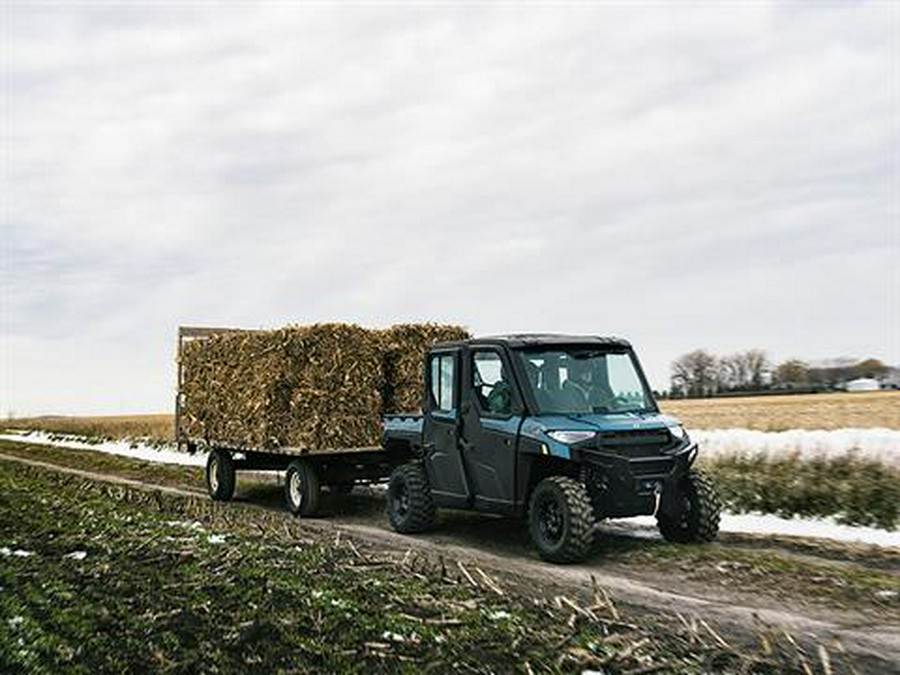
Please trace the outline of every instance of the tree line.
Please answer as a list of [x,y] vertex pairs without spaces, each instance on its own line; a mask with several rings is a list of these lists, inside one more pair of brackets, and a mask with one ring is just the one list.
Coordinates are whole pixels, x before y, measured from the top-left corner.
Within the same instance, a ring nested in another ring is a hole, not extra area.
[[771,361],[763,349],[751,349],[725,356],[717,356],[703,349],[698,349],[680,357],[671,364],[670,397],[703,397],[726,393],[754,392],[774,390],[806,390],[811,391],[833,389],[850,380],[862,377],[877,378],[884,376],[891,369],[878,359],[870,358],[862,360],[844,358],[832,359],[822,364],[813,366],[801,359],[790,359],[776,364]]

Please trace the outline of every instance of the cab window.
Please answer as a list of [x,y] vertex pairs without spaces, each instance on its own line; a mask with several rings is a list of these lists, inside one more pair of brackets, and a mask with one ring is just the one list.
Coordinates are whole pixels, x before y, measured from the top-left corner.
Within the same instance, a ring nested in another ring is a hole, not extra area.
[[453,354],[432,355],[430,363],[430,390],[432,410],[438,411],[449,412],[454,409],[454,396],[455,358]]
[[498,415],[510,415],[512,408],[512,390],[508,375],[498,352],[491,350],[473,352],[472,375],[472,381],[471,385],[475,393],[475,397],[481,409],[485,412]]

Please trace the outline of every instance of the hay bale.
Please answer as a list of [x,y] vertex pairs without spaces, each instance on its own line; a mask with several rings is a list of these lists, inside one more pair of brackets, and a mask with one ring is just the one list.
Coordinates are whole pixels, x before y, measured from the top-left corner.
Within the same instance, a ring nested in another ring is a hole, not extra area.
[[384,373],[385,387],[383,393],[383,412],[390,413],[415,412],[421,410],[424,384],[424,355],[434,343],[467,339],[472,337],[464,327],[429,323],[423,324],[400,324],[383,331],[384,355]]
[[378,442],[382,382],[382,353],[380,340],[377,335],[358,326],[341,324],[319,324],[266,331],[228,332],[187,343],[182,354],[184,403],[182,410],[183,426],[188,435],[237,446],[275,448],[284,446],[320,449],[372,445]]
[[368,330],[355,325],[334,323],[290,327],[274,330],[225,332],[186,342],[182,351],[182,428],[188,436],[237,447],[262,448],[296,447],[320,450],[379,445],[381,413],[419,410],[423,383],[422,356],[433,342],[467,337],[462,328],[430,324],[397,326],[387,330]]

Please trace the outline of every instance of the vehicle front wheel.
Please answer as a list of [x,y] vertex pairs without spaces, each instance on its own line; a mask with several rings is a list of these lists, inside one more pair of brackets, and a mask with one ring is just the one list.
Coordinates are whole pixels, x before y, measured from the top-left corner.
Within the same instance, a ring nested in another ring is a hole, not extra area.
[[582,483],[571,478],[560,476],[553,476],[544,479],[537,485],[531,495],[529,513],[529,528],[531,536],[542,558],[551,562],[562,563],[574,562],[584,559],[589,550],[592,538],[591,533],[594,520],[591,502],[586,489]]
[[420,464],[411,463],[397,467],[390,476],[387,497],[387,509],[391,525],[398,533],[415,533],[424,532],[432,526],[435,518],[435,509],[426,475]]
[[209,454],[205,473],[208,492],[212,499],[218,501],[231,501],[235,488],[235,475],[234,462],[229,452],[214,448]]
[[293,514],[305,517],[313,516],[318,512],[321,494],[319,477],[311,463],[301,460],[294,460],[288,465],[285,477],[285,497],[288,510]]
[[700,543],[713,541],[717,535],[720,521],[721,503],[714,486],[708,477],[700,471],[692,470],[685,475],[679,486],[680,493],[678,501],[681,508],[677,514],[658,513],[657,518],[659,530],[666,541],[677,543]]

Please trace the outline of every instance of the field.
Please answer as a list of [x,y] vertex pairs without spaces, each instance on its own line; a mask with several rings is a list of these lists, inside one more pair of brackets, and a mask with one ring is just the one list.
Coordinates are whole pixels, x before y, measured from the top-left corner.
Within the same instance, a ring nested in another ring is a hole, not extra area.
[[718,429],[743,428],[764,431],[782,431],[792,429],[886,428],[900,430],[900,391],[877,391],[879,392],[823,393],[819,394],[672,400],[660,401],[662,411],[680,418],[689,429]]
[[144,414],[124,416],[84,416],[80,417],[50,416],[7,420],[4,426],[11,429],[40,430],[65,435],[82,436],[102,440],[148,439],[154,442],[172,443],[174,438],[174,416],[170,414]]
[[[760,625],[742,638],[722,631],[713,618],[685,609],[657,612],[635,611],[594,582],[579,589],[555,586],[543,568],[508,573],[439,546],[438,555],[405,539],[394,547],[355,537],[326,521],[297,521],[281,513],[242,504],[216,504],[203,497],[166,494],[0,462],[0,600],[4,629],[0,631],[0,672],[243,672],[580,672],[586,669],[611,673],[686,672],[849,672],[869,669],[836,641],[816,642]],[[799,596],[822,607],[854,608],[874,622],[896,620],[897,608],[876,599],[897,589],[896,577],[878,566],[897,564],[892,557],[873,561],[848,550],[840,564],[813,561],[808,554],[776,554],[755,546],[694,549],[638,540],[607,541],[602,569],[639,570],[668,580],[676,569],[681,589],[693,583],[705,588],[723,583],[791,603]],[[132,470],[133,459],[116,458],[104,466],[104,471]],[[181,469],[169,469],[176,484],[183,480]],[[867,662],[875,673],[885,662]],[[92,452],[80,454],[90,466]]]
[[[886,428],[900,430],[900,392],[885,391],[881,392],[837,393],[787,396],[734,397],[710,399],[665,400],[659,402],[662,410],[681,419],[689,429],[715,429],[744,428],[765,431],[779,431],[794,429]],[[174,430],[173,416],[168,414],[145,414],[125,416],[99,416],[71,417],[55,416],[6,420],[5,427],[20,429],[36,429],[62,434],[78,435],[110,440],[117,439],[145,438],[157,442],[172,442]]]
[[[701,465],[714,478],[727,508],[734,513],[751,512],[774,514],[786,517],[833,517],[842,523],[894,530],[900,523],[900,449],[892,446],[900,424],[900,391],[662,401],[662,409],[681,418],[689,429],[696,429],[702,446]],[[82,436],[97,440],[145,439],[152,445],[172,442],[174,422],[169,414],[97,417],[49,417],[8,421],[7,428],[36,429],[58,434]],[[870,449],[845,440],[854,434],[876,446]],[[752,431],[702,431],[740,426]],[[760,445],[758,438],[744,439],[755,434],[765,436]],[[846,427],[856,427],[864,431],[848,432]],[[788,433],[770,433],[790,428]],[[881,434],[875,441],[868,437]],[[724,436],[715,439],[704,436]]]

